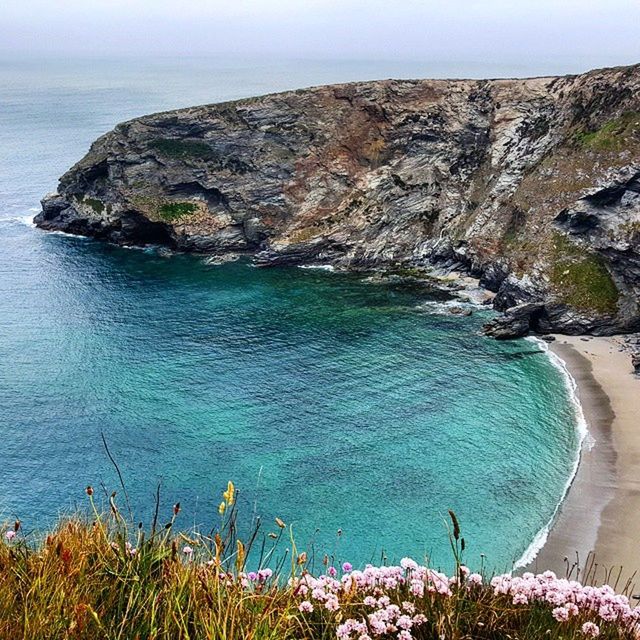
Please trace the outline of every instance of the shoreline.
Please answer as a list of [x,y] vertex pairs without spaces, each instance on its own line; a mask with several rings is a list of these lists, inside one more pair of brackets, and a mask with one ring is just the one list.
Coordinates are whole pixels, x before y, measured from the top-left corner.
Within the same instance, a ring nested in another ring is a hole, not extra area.
[[558,369],[563,377],[565,386],[573,406],[576,423],[575,428],[579,437],[579,445],[573,463],[571,472],[564,487],[562,495],[555,508],[548,522],[536,534],[530,544],[514,564],[512,571],[517,572],[531,566],[547,543],[551,531],[558,519],[562,508],[578,475],[583,454],[583,450],[587,451],[591,449],[593,440],[589,432],[588,425],[578,393],[578,384],[563,359],[551,349],[547,342],[537,337],[528,336],[524,339],[535,343],[548,358],[553,366]]
[[588,432],[581,445],[577,471],[558,509],[544,545],[533,560],[524,568],[534,571],[552,569],[559,575],[570,574],[571,578],[602,583],[615,581],[622,584],[632,579],[640,564],[640,478],[633,478],[640,468],[640,396],[640,379],[633,375],[628,353],[624,353],[615,337],[583,337],[556,335],[556,340],[549,345],[549,350],[562,361],[577,387],[576,394],[588,426]]

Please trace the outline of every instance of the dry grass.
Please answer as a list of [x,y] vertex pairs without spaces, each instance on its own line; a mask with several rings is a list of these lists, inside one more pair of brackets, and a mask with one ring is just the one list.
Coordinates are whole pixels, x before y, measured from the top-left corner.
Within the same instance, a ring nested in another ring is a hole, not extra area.
[[[146,531],[141,526],[131,528],[111,497],[111,513],[99,514],[93,502],[92,490],[88,488],[91,511],[86,517],[76,516],[61,522],[44,540],[25,537],[19,523],[10,526],[0,545],[0,639],[132,639],[202,639],[237,640],[258,639],[399,638],[463,640],[471,638],[529,640],[583,637],[581,626],[588,618],[584,613],[569,622],[559,622],[552,616],[552,605],[542,602],[516,606],[511,595],[498,593],[488,583],[472,583],[461,562],[465,544],[453,513],[451,541],[457,568],[457,581],[442,583],[447,593],[430,588],[430,578],[424,578],[425,593],[416,593],[409,570],[399,584],[369,587],[368,593],[386,601],[378,609],[409,611],[420,619],[404,637],[400,626],[391,624],[387,632],[344,635],[344,627],[357,619],[366,623],[372,610],[349,568],[345,568],[343,581],[325,557],[325,572],[330,576],[338,575],[334,582],[340,607],[330,607],[311,592],[317,585],[333,579],[325,576],[316,579],[306,572],[307,554],[298,553],[291,538],[288,554],[280,554],[281,562],[276,562],[275,548],[289,537],[286,524],[277,519],[274,532],[261,541],[257,530],[244,544],[236,536],[235,490],[230,483],[220,504],[220,524],[208,535],[193,532],[187,535],[173,531],[181,508],[175,504],[171,521],[159,527],[157,518]],[[600,622],[600,638],[629,639],[636,637],[629,626]],[[245,573],[247,561],[265,572],[257,576]],[[263,569],[271,565],[273,574]]]

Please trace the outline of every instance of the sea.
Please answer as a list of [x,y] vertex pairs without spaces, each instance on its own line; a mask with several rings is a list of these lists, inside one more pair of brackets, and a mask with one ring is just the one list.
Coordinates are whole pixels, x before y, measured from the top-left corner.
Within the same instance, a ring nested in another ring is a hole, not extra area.
[[219,525],[218,504],[229,479],[237,486],[240,534],[246,534],[259,521],[262,534],[277,530],[276,516],[288,525],[284,545],[304,549],[319,562],[324,555],[359,566],[410,557],[442,567],[452,566],[448,510],[456,512],[466,541],[465,560],[470,566],[505,571],[535,556],[573,477],[585,428],[568,373],[539,341],[498,342],[481,336],[480,328],[493,312],[475,305],[470,316],[449,314],[450,296],[418,283],[317,269],[255,268],[246,260],[217,265],[198,255],[169,255],[154,248],[123,248],[83,238],[38,230],[31,224],[42,196],[55,190],[58,177],[85,154],[91,142],[117,123],[147,113],[327,83],[376,78],[513,74],[510,68],[463,69],[422,62],[288,60],[205,58],[20,59],[0,57],[0,522],[19,518],[27,535],[37,538],[59,518],[88,509],[85,487],[93,485],[100,505],[113,490],[124,513],[128,511],[114,460],[123,478],[134,521],[149,524],[160,488],[160,521],[169,520],[174,503],[181,502],[178,528],[208,530]]

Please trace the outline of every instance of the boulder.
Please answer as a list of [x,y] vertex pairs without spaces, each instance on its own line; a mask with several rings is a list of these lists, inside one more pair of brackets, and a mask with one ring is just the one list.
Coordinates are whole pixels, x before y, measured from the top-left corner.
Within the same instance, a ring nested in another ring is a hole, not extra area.
[[486,335],[499,339],[510,339],[519,338],[527,335],[531,330],[535,330],[538,320],[544,312],[544,303],[524,303],[513,307],[507,310],[505,314],[484,325],[483,330]]

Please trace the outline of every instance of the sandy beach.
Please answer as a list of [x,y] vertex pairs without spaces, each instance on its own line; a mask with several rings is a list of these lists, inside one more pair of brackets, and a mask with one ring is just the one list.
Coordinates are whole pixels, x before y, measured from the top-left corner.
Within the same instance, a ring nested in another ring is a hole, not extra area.
[[601,582],[618,583],[621,588],[629,578],[638,586],[640,581],[632,576],[640,567],[640,378],[634,376],[629,353],[620,351],[620,340],[616,338],[584,338],[558,335],[550,347],[552,352],[562,359],[577,384],[577,391],[589,429],[589,435],[584,442],[577,474],[552,528],[545,545],[529,568],[533,570],[552,569],[563,575],[574,562],[591,569],[589,579]]

